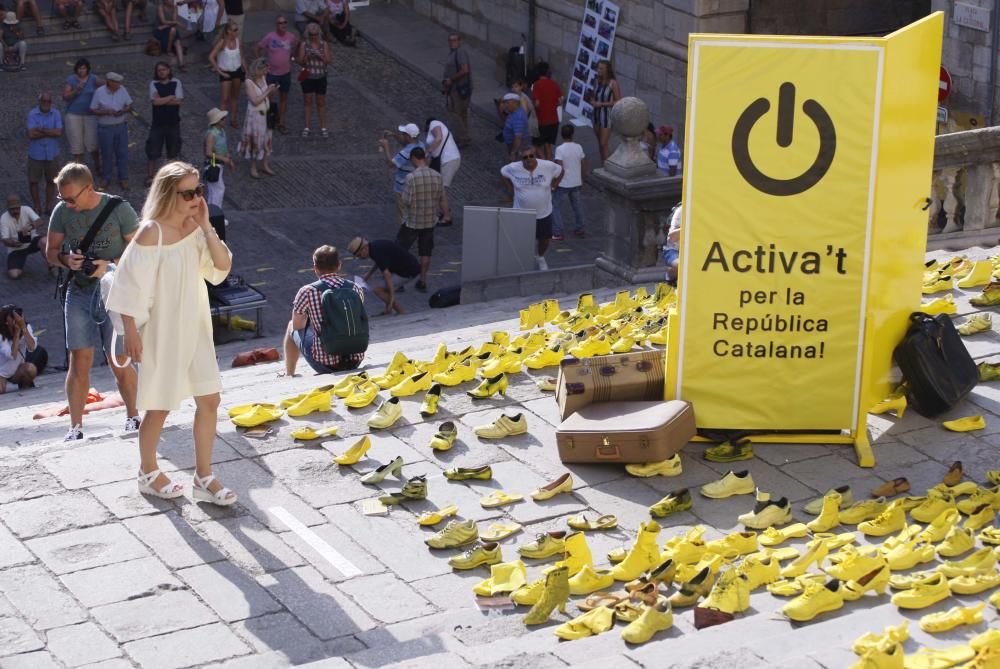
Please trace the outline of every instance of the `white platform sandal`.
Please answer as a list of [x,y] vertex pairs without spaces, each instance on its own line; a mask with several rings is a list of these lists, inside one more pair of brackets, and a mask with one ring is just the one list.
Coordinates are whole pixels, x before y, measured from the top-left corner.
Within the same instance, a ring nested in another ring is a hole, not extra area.
[[158,469],[146,474],[140,469],[137,477],[138,489],[141,494],[147,495],[163,499],[174,499],[180,497],[184,494],[184,489],[182,484],[170,481],[160,489],[157,489],[152,486],[153,483],[162,472]]
[[195,502],[208,502],[220,506],[228,506],[234,504],[237,500],[237,494],[224,486],[217,492],[213,493],[207,488],[216,478],[213,473],[203,478],[195,474],[193,480],[193,498]]

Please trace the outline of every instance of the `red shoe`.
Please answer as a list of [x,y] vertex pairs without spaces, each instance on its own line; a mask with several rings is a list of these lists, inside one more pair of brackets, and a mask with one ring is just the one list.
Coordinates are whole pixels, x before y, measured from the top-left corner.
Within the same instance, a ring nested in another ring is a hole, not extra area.
[[263,362],[272,362],[280,360],[280,356],[276,348],[262,349],[264,348],[242,353],[235,355],[232,364],[232,368],[252,365]]

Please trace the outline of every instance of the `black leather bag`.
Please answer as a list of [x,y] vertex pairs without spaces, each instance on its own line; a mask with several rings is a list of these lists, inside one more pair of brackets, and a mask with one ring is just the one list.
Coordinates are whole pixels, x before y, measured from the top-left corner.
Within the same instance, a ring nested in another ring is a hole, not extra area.
[[978,382],[978,370],[948,315],[930,316],[920,312],[911,314],[911,324],[904,338],[894,351],[894,358],[907,384],[907,402],[914,410],[926,417],[933,417],[950,409],[968,395]]
[[279,109],[278,102],[270,100],[266,115],[266,124],[267,128],[273,130],[278,127],[278,115]]

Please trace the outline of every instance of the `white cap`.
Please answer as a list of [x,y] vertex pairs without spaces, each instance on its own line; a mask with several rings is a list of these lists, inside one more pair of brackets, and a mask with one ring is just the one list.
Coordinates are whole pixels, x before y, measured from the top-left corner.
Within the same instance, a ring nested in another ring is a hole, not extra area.
[[511,92],[503,95],[503,101],[521,101],[521,96],[517,93]]
[[105,77],[108,81],[121,82],[124,80],[124,76],[115,72],[108,72]]
[[398,131],[407,135],[414,138],[420,136],[420,130],[418,126],[413,123],[398,126]]

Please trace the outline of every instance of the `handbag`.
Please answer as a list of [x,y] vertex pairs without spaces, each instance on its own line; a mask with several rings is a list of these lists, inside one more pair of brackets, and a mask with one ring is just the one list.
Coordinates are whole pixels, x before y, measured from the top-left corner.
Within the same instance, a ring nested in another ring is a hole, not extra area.
[[450,138],[450,130],[449,130],[442,144],[438,155],[431,158],[429,162],[429,167],[434,170],[440,173],[442,163],[441,156]]
[[307,68],[303,67],[300,71],[297,78],[298,82],[305,82],[308,77],[308,72]]
[[907,401],[921,416],[932,417],[948,410],[960,402],[975,387],[979,380],[978,369],[957,332],[950,318],[946,315],[930,316],[921,312],[914,312],[910,318],[910,326],[902,341],[895,349],[893,355],[907,385]]
[[279,109],[277,101],[270,100],[266,115],[266,127],[272,130],[277,128],[278,124],[278,113]]
[[[122,198],[115,196],[110,196],[108,201],[86,233],[78,248],[79,253],[85,255],[90,246],[109,217],[116,207],[123,202]],[[69,270],[64,276],[60,273],[60,281],[57,287],[57,291],[60,301],[65,302],[66,292],[75,275],[76,270]]]
[[[124,321],[120,313],[105,309],[113,327],[111,347],[112,351],[116,350],[117,339],[125,335]],[[100,290],[102,306],[106,304],[114,285],[115,273],[113,266],[109,266],[109,270],[100,278]],[[139,315],[134,315],[133,319],[137,329],[141,330],[148,321],[153,302],[154,296],[150,294],[147,304],[143,305],[143,313]],[[154,281],[158,272],[162,248],[162,229],[157,221],[150,221],[157,227],[158,233],[156,270],[154,274]],[[124,368],[131,364],[131,357],[127,358],[123,365],[118,365],[115,355],[110,357],[115,367]]]
[[204,171],[204,181],[207,183],[217,183],[221,176],[221,168],[216,163],[214,154]]

